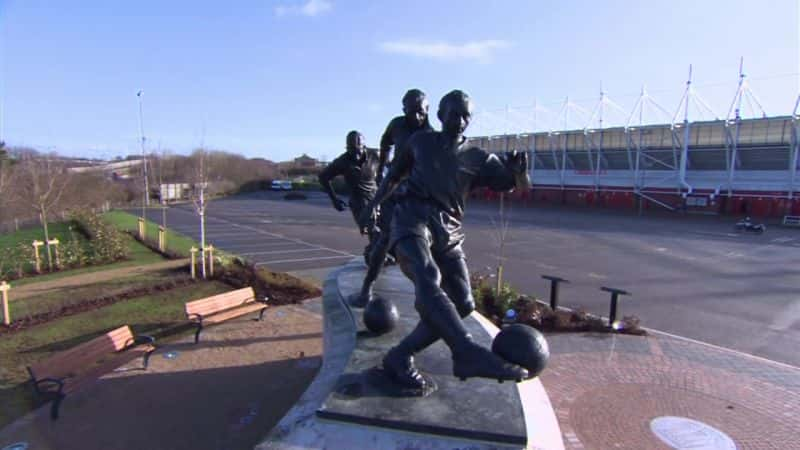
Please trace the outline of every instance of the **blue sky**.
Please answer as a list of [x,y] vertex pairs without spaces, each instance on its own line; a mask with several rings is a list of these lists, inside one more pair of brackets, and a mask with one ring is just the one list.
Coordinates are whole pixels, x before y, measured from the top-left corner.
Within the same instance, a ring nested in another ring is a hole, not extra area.
[[[434,108],[442,94],[459,87],[474,97],[478,111],[470,134],[474,135],[527,127],[532,116],[534,98],[545,111],[538,114],[540,127],[547,128],[567,95],[584,110],[591,110],[602,88],[626,112],[633,107],[642,83],[670,113],[677,107],[691,62],[697,93],[723,117],[735,92],[739,57],[743,55],[749,82],[769,115],[790,114],[798,91],[800,15],[796,1],[532,1],[346,1],[342,0],[180,1],[139,1],[135,2],[0,0],[0,97],[4,139],[10,143],[75,155],[106,158],[138,152],[137,90],[144,89],[144,126],[150,150],[159,147],[181,153],[201,145],[282,161],[303,152],[331,159],[343,149],[346,132],[359,128],[374,147],[388,120],[400,112],[400,98],[407,88],[419,87],[428,93]],[[624,122],[627,113],[608,111],[606,123]],[[582,127],[586,118],[575,112],[570,127]]]

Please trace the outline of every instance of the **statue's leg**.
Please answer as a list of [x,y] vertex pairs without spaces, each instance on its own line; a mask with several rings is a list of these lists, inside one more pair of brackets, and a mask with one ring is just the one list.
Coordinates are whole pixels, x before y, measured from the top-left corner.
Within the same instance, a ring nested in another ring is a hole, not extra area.
[[469,278],[469,273],[464,254],[460,247],[459,245],[440,255],[436,255],[436,262],[442,273],[441,287],[450,299],[455,305],[460,317],[465,318],[471,314],[475,308],[475,304]]
[[[449,252],[441,258],[437,258],[440,270],[451,275],[440,280],[440,287],[454,303],[459,315],[463,319],[470,315],[475,308],[475,304],[471,291],[466,263],[461,250]],[[411,332],[397,346],[390,350],[386,357],[392,366],[408,368],[413,368],[413,355],[421,351],[436,342],[440,338],[421,320]]]
[[[363,210],[367,207],[369,200],[361,197],[351,197],[349,202],[350,208],[356,227],[360,230],[359,218]],[[363,251],[364,260],[366,265],[369,266],[370,254],[374,245],[375,233],[370,232],[368,235],[368,242]]]
[[[443,275],[454,280],[469,279],[465,264],[448,264],[448,270],[456,270],[455,274],[441,274],[427,243],[423,238],[410,237],[399,240],[395,247],[400,267],[415,285],[416,307],[425,326],[416,328],[408,338],[418,333],[414,338],[418,345],[430,345],[437,335],[445,340],[452,352],[454,364],[454,375],[464,378],[471,377],[484,377],[502,379],[520,379],[528,377],[524,369],[506,362],[488,350],[474,343],[466,329],[455,305],[440,286]],[[412,382],[421,377],[412,365],[404,369],[410,369],[413,373],[397,374],[401,380]],[[388,358],[391,365],[398,362],[399,358]],[[391,367],[396,372],[403,367]]]
[[359,307],[364,307],[372,298],[372,288],[383,266],[387,253],[389,242],[389,238],[388,233],[381,232],[380,236],[376,240],[369,255],[368,267],[359,296],[351,301],[352,306]]

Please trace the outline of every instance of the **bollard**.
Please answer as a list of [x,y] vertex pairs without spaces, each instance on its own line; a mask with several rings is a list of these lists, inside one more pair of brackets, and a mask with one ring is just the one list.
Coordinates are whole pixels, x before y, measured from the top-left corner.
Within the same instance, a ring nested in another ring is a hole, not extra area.
[[161,252],[165,252],[166,242],[165,229],[163,226],[159,226],[158,245],[159,249]]
[[613,288],[603,286],[600,290],[611,293],[610,305],[609,318],[609,327],[613,328],[616,321],[618,299],[619,295],[631,295],[630,293],[621,289]]
[[209,244],[207,247],[209,263],[209,275],[212,276],[214,275],[214,262],[213,253],[214,249],[213,245]]
[[10,316],[9,309],[9,305],[8,292],[10,289],[10,285],[5,281],[0,282],[0,293],[2,293],[3,322],[7,326],[9,326],[11,321]]
[[191,258],[191,267],[190,271],[192,280],[196,278],[196,254],[198,250],[198,249],[194,247],[194,246],[190,248]]
[[[57,238],[55,238],[48,241],[47,242],[48,247],[53,246],[56,262],[56,268],[60,268],[61,264],[60,263],[59,251],[58,250],[60,242]],[[52,266],[50,269],[52,270]]]
[[44,242],[36,240],[34,240],[32,244],[34,249],[35,261],[35,269],[37,273],[41,273],[41,265],[39,251],[39,247],[45,244],[44,243]]
[[546,279],[551,281],[550,292],[550,306],[553,311],[557,311],[558,303],[559,283],[563,282],[568,283],[570,282],[565,279],[559,277],[546,275],[542,275],[542,279]]
[[145,222],[144,218],[140,217],[138,219],[139,236],[142,241],[146,240],[145,239]]

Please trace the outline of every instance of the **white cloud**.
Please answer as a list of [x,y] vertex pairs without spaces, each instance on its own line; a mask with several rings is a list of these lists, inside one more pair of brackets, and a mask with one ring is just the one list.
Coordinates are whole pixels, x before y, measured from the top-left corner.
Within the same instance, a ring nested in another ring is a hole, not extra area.
[[320,15],[330,11],[333,7],[332,1],[324,0],[308,0],[304,2],[306,3],[289,5],[282,5],[275,7],[275,13],[277,16],[294,15],[302,15],[312,17]]
[[427,42],[407,40],[405,41],[390,41],[379,44],[379,48],[382,52],[413,56],[443,61],[469,60],[484,63],[491,61],[492,54],[497,50],[508,48],[512,44],[503,40],[493,40],[473,41],[462,44],[453,44],[445,42]]

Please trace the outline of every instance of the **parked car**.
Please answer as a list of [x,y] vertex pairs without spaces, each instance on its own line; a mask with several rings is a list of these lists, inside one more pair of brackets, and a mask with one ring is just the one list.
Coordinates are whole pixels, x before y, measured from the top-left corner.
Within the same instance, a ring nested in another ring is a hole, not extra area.
[[291,191],[293,188],[292,182],[289,180],[273,180],[270,189],[274,191]]

